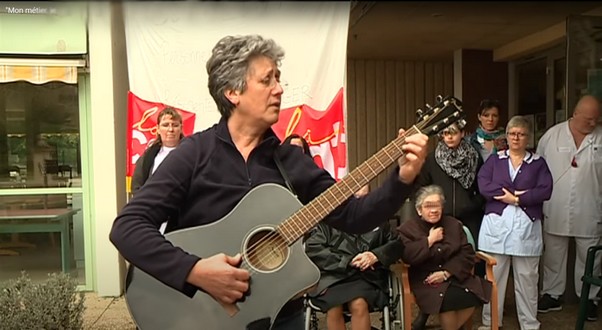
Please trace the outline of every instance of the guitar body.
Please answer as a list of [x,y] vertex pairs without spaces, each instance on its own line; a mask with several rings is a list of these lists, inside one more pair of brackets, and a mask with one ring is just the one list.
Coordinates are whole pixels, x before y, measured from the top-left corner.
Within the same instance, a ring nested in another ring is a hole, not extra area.
[[303,206],[287,189],[275,184],[265,184],[252,189],[230,213],[220,220],[210,224],[188,228],[168,233],[165,236],[171,243],[189,253],[203,257],[207,257],[222,253],[232,256],[243,253],[243,266],[251,272],[250,293],[244,301],[235,304],[240,310],[232,316],[208,294],[198,291],[192,299],[168,286],[135,267],[129,269],[125,298],[131,315],[141,330],[155,330],[226,329],[231,330],[246,329],[247,325],[260,319],[269,318],[271,325],[282,307],[287,301],[314,286],[319,281],[320,273],[318,269],[305,254],[301,240],[296,240],[291,246],[274,230],[280,223]]

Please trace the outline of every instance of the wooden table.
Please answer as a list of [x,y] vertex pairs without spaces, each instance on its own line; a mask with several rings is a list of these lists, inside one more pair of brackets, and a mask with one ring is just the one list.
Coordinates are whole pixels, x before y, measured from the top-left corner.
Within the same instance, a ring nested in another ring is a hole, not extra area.
[[70,270],[70,266],[73,255],[71,251],[71,227],[73,215],[80,211],[78,209],[58,208],[52,209],[16,209],[0,210],[0,233],[30,233],[59,232],[61,236],[61,252],[62,270],[67,274]]

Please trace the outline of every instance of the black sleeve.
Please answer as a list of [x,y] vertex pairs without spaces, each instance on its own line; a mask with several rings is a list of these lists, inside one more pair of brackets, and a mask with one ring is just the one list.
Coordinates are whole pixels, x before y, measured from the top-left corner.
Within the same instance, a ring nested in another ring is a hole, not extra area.
[[[341,253],[337,248],[333,246],[334,242],[333,241],[332,229],[327,225],[323,223],[320,223],[305,242],[305,250],[307,255],[316,265],[320,270],[332,273],[346,274],[348,266],[352,258],[350,255]],[[343,232],[341,235],[345,235]]]
[[137,160],[134,172],[132,176],[131,186],[131,190],[132,194],[139,190],[146,180],[148,176],[144,174],[145,161],[147,157],[148,148],[143,155]]
[[109,236],[110,240],[117,248],[122,256],[140,269],[169,286],[190,296],[194,295],[198,289],[186,282],[189,272],[200,258],[185,251],[169,242],[158,230],[161,224],[170,216],[178,213],[178,206],[185,202],[201,147],[192,139],[185,139],[170,154],[156,171],[144,184],[125,207],[121,211],[113,223]]

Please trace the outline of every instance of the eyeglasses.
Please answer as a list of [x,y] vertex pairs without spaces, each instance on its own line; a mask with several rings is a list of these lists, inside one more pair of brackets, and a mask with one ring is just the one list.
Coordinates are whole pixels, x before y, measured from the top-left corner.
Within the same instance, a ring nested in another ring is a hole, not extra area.
[[521,139],[526,137],[527,135],[526,133],[518,132],[508,132],[505,134],[509,137],[514,138],[521,138]]
[[160,127],[165,128],[172,128],[177,129],[181,127],[181,124],[176,122],[172,123],[162,123],[161,122]]

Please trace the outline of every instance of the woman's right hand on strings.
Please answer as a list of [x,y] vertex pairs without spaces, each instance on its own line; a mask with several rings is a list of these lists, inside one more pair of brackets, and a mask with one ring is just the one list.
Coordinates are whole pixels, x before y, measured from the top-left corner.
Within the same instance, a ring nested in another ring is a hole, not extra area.
[[249,288],[249,283],[250,275],[247,270],[238,268],[241,262],[241,255],[239,254],[233,257],[221,253],[208,258],[201,259],[194,265],[187,277],[187,282],[198,287],[203,289],[219,302],[227,304],[231,304],[241,299],[245,294]]

